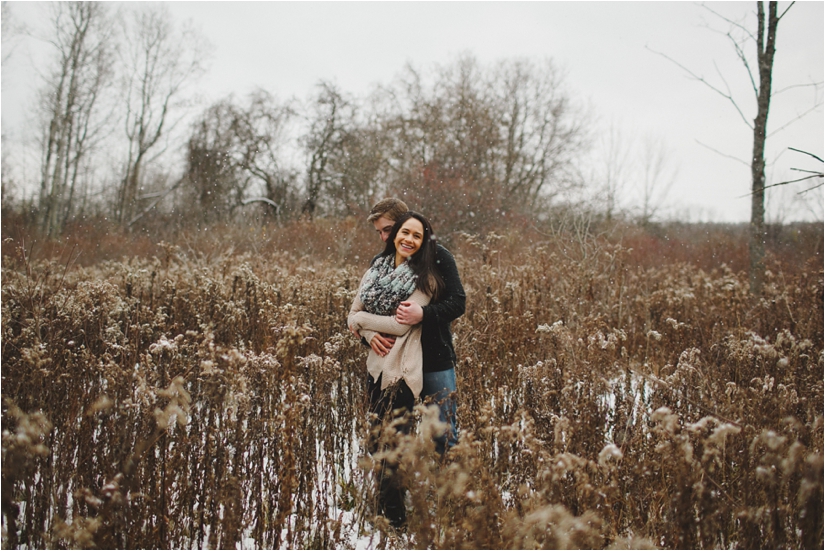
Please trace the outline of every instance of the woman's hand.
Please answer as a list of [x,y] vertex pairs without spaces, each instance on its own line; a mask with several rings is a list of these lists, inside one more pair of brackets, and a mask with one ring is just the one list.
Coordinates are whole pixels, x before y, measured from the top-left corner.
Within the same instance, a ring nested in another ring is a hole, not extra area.
[[395,337],[381,335],[377,333],[370,341],[370,346],[375,353],[381,357],[383,357],[389,353],[395,342]]
[[423,320],[423,308],[415,302],[411,301],[402,301],[396,311],[396,322],[403,325],[415,325],[419,323]]

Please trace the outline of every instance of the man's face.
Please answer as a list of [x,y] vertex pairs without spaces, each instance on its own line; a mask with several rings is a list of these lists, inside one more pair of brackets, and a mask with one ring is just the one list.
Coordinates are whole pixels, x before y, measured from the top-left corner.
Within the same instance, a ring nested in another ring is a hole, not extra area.
[[384,216],[381,217],[373,221],[373,225],[380,236],[382,241],[386,242],[393,227],[395,222]]

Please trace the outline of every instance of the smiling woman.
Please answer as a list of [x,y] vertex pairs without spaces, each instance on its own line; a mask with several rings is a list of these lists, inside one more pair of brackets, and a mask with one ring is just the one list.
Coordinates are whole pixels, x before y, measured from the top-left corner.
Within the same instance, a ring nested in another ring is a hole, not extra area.
[[[389,234],[384,251],[376,258],[364,276],[349,315],[348,326],[367,340],[372,349],[367,364],[376,381],[384,374],[382,388],[387,387],[400,379],[405,380],[417,398],[421,388],[421,367],[420,349],[411,357],[404,358],[409,365],[394,365],[401,360],[401,348],[398,339],[392,348],[385,348],[382,333],[403,338],[405,343],[408,332],[412,331],[413,340],[420,339],[420,326],[412,327],[397,322],[395,316],[396,310],[402,301],[412,301],[424,306],[443,292],[444,282],[436,269],[435,254],[436,240],[429,221],[421,214],[409,211],[398,218]],[[390,374],[384,373],[386,364],[399,369]]]
[[399,229],[396,235],[394,242],[396,248],[395,257],[395,266],[397,267],[416,253],[421,247],[424,235],[424,226],[422,222],[416,218],[410,217]]

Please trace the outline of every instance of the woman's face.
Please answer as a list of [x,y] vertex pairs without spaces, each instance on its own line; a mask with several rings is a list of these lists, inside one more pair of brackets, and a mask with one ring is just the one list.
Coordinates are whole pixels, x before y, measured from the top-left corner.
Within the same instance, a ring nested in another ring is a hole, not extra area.
[[404,222],[395,237],[394,242],[396,250],[396,258],[400,257],[402,262],[419,251],[423,243],[424,235],[424,228],[422,223],[416,218],[411,218]]

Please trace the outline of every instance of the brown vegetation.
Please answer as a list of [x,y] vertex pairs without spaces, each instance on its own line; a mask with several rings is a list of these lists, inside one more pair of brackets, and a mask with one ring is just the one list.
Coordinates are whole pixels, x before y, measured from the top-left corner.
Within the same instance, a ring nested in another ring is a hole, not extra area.
[[[663,246],[677,237],[616,228],[601,238],[564,232],[451,237],[468,298],[467,314],[454,324],[458,365],[460,442],[443,463],[433,455],[428,409],[418,409],[419,429],[396,446],[409,483],[411,512],[407,534],[400,538],[374,515],[373,459],[365,454],[365,349],[345,329],[346,314],[361,274],[376,244],[363,223],[318,221],[252,230],[227,229],[185,236],[173,243],[143,244],[140,256],[96,258],[88,240],[47,253],[4,231],[2,278],[3,547],[219,548],[347,548],[368,537],[372,546],[452,548],[823,548],[823,284],[821,227],[805,228],[803,262],[780,247],[771,248],[762,300],[754,302],[748,291],[745,236],[717,230],[706,248],[683,230],[681,248]],[[124,239],[119,254],[130,252]]]

